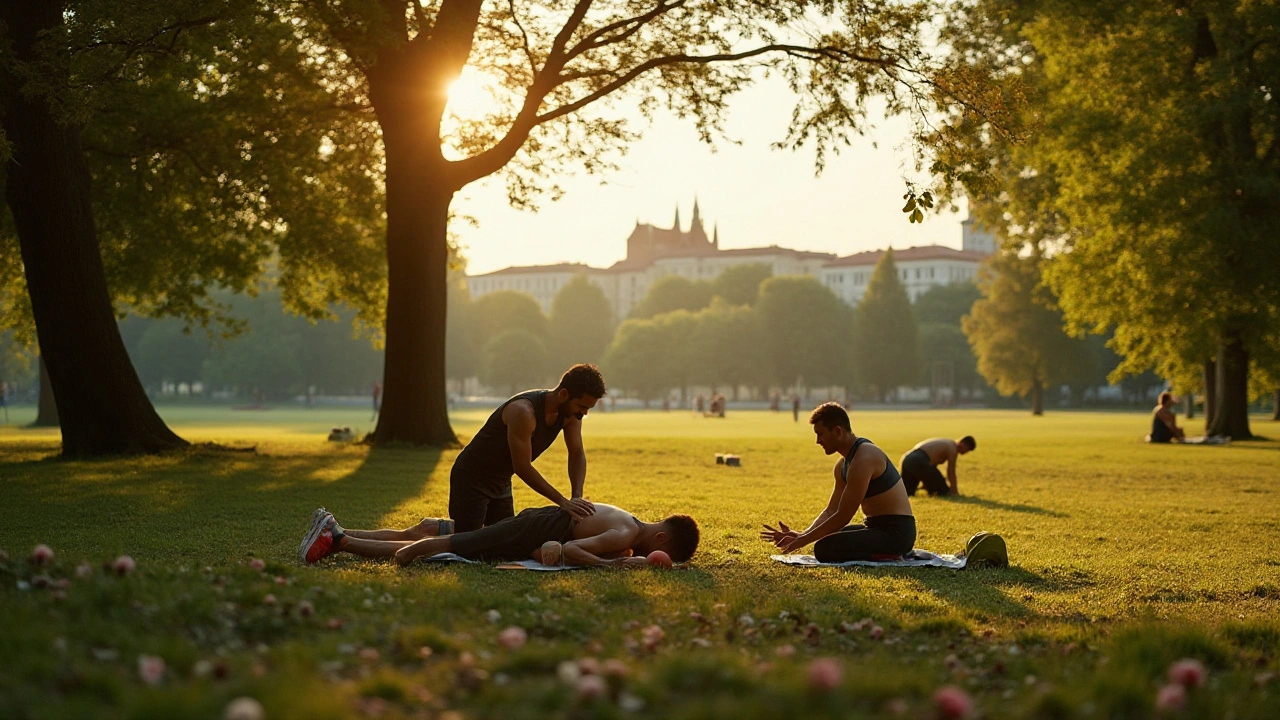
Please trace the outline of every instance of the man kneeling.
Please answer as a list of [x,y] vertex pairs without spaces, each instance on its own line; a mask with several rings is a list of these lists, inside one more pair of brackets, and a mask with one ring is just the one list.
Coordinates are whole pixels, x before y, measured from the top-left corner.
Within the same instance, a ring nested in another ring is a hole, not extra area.
[[[565,565],[598,566],[642,565],[647,563],[645,556],[657,550],[665,551],[675,563],[687,561],[695,552],[701,535],[697,524],[689,515],[673,515],[658,523],[643,523],[621,508],[595,503],[595,513],[577,521],[556,506],[527,509],[515,516],[473,531],[424,537],[414,528],[401,531],[374,531],[344,530],[330,513],[317,509],[309,534],[304,541],[306,562],[312,563],[339,551],[372,558],[393,558],[401,567],[415,560],[443,553],[452,553],[471,560],[494,561],[541,560],[540,548],[550,540],[562,543],[562,561]],[[441,531],[447,531],[448,526],[441,524]]]

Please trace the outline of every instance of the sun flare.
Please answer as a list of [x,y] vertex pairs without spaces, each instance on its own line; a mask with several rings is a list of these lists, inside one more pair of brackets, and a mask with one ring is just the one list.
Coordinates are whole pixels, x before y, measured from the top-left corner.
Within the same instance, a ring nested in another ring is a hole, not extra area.
[[462,119],[480,119],[498,110],[498,103],[495,98],[499,84],[491,77],[480,71],[468,66],[462,72],[458,79],[451,83],[447,91],[448,101],[446,111]]

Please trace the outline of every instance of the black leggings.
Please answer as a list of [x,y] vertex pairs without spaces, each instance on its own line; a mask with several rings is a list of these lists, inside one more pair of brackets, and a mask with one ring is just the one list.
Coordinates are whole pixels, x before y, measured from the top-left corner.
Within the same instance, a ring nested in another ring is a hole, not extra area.
[[914,517],[909,515],[881,515],[866,518],[865,524],[849,526],[818,541],[813,548],[817,561],[838,563],[853,560],[873,560],[901,556],[913,549],[917,533]]
[[903,457],[900,463],[902,479],[908,495],[914,496],[922,484],[929,495],[945,496],[950,494],[950,488],[946,479],[923,450],[914,450]]
[[512,561],[527,559],[547,541],[554,540],[562,543],[572,540],[575,522],[572,517],[557,506],[524,509],[520,514],[474,531],[454,533],[451,537],[451,551],[469,560]]
[[478,530],[514,516],[513,496],[509,495],[503,497],[491,498],[472,488],[451,485],[448,513],[455,523],[455,532],[464,532]]

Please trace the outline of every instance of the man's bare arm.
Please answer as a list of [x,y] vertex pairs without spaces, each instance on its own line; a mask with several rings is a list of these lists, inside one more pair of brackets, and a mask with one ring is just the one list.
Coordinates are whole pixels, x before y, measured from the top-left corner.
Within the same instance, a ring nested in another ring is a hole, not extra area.
[[947,479],[951,489],[952,494],[958,495],[958,486],[956,470],[958,452],[952,448],[947,463]]
[[568,473],[571,485],[571,498],[580,499],[584,497],[584,488],[587,469],[587,461],[581,433],[582,425],[580,420],[574,418],[565,422],[563,432],[568,458]]
[[550,484],[532,464],[532,452],[531,439],[537,425],[537,420],[532,403],[524,400],[510,403],[503,412],[502,418],[508,429],[508,443],[514,471],[529,487],[558,506],[576,519],[580,520],[593,512],[594,508],[585,508],[581,506],[583,501],[571,501]]
[[629,549],[634,534],[615,529],[610,529],[598,535],[565,543],[562,550],[562,557],[566,565],[588,566],[620,566],[630,564],[643,564],[648,562],[645,558],[625,557],[612,557],[608,559],[601,556],[611,556],[620,554]]

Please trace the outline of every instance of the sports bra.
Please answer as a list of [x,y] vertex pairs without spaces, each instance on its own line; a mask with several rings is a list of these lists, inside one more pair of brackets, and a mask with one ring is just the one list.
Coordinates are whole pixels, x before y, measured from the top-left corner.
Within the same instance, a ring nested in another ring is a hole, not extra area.
[[[886,467],[882,473],[869,481],[863,500],[881,494],[889,490],[901,480],[901,475],[886,455]],[[864,437],[860,437],[855,440],[854,445],[844,462],[842,475],[847,483],[847,475],[849,467],[859,446],[872,441]]]

